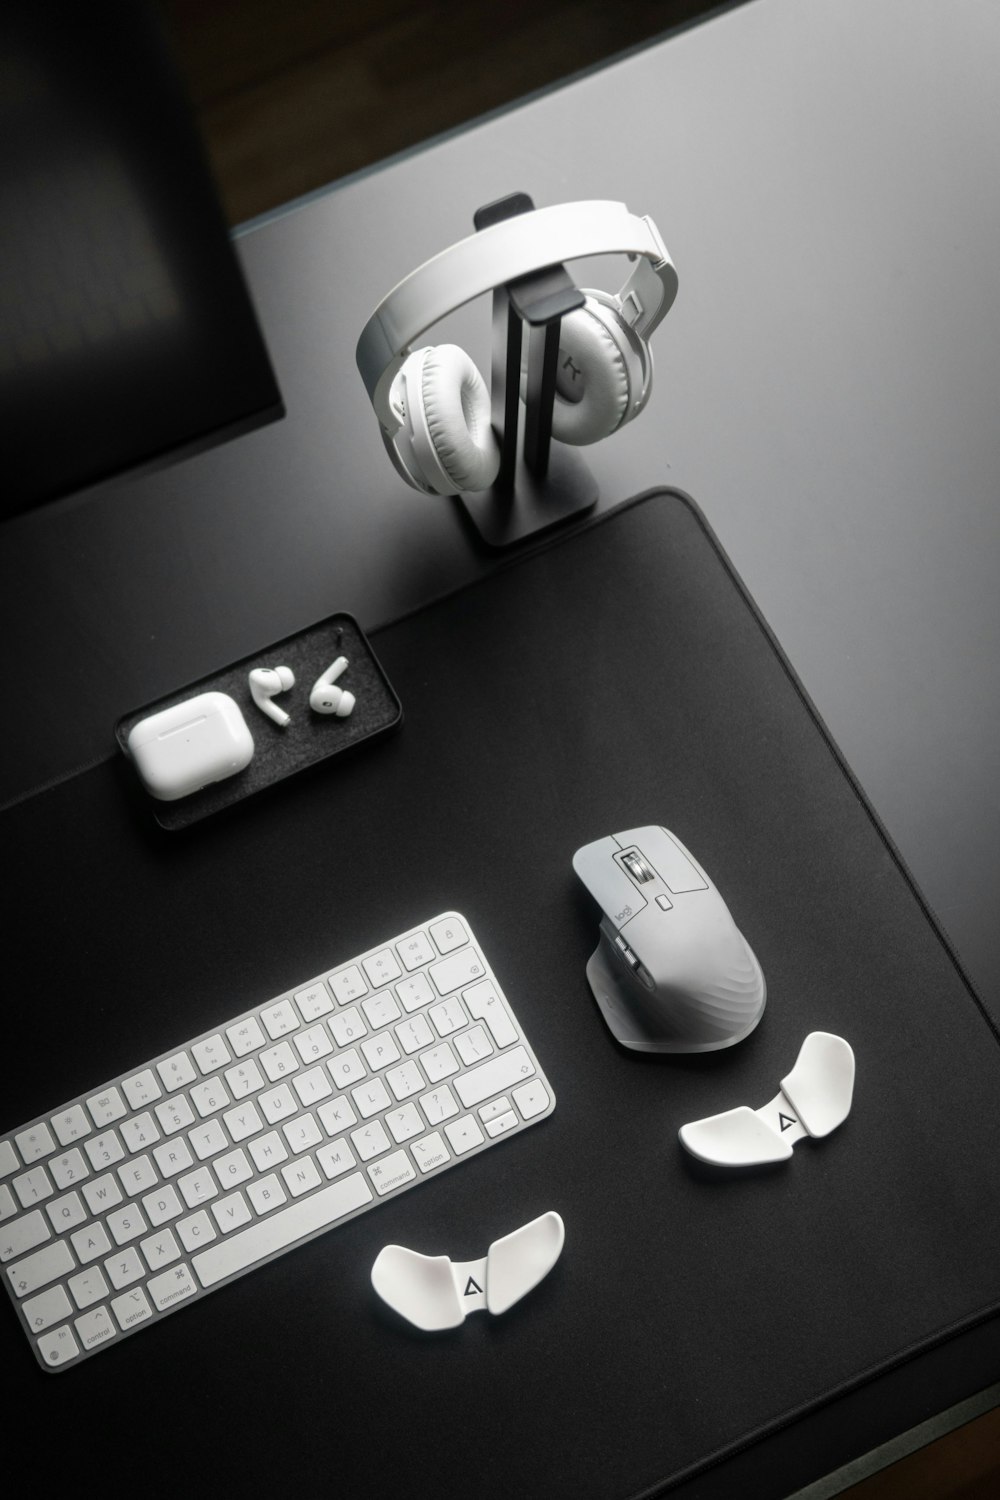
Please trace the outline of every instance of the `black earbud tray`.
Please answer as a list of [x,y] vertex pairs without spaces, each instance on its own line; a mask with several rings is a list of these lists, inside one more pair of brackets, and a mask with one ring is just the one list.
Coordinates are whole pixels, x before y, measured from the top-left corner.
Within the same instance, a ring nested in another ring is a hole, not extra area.
[[[341,612],[121,717],[115,725],[116,740],[129,760],[128,739],[131,730],[144,718],[207,691],[227,693],[241,709],[254,741],[254,756],[243,770],[172,802],[147,796],[157,822],[166,829],[182,829],[297,773],[396,728],[402,722],[402,706],[361,627],[352,615]],[[296,685],[275,700],[291,717],[286,729],[269,719],[252,700],[248,678],[252,668],[282,665],[292,668]],[[349,665],[337,684],[355,695],[356,703],[349,717],[314,713],[308,704],[311,687],[341,654],[347,657]]]

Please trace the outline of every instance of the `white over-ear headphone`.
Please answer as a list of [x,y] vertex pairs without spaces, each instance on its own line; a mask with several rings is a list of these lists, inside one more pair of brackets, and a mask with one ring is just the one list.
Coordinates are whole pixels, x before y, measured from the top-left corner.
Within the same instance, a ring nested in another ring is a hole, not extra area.
[[558,441],[580,445],[598,441],[637,416],[650,398],[653,368],[648,340],[673,303],[678,277],[654,223],[614,201],[589,201],[553,206],[510,217],[456,243],[409,274],[379,304],[361,332],[356,354],[359,370],[374,407],[388,454],[405,481],[423,492],[442,494],[489,489],[497,475],[500,451],[490,421],[490,399],[485,382],[469,356],[455,344],[412,348],[427,328],[477,296],[545,267],[588,256],[622,253],[636,264],[617,294],[587,289],[585,305],[562,318],[552,432]]

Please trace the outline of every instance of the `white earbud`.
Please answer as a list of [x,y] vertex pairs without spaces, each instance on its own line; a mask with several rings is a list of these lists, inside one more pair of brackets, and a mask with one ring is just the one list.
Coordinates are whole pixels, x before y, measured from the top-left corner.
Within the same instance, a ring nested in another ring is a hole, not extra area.
[[263,713],[281,727],[286,727],[290,721],[290,716],[271,700],[277,694],[286,692],[294,686],[295,678],[291,669],[283,665],[273,668],[254,668],[249,674],[250,691],[254,702]]
[[333,663],[317,680],[310,693],[310,707],[316,712],[322,714],[335,714],[340,717],[347,717],[352,712],[356,700],[353,694],[334,685],[336,681],[348,667],[348,659],[340,655]]

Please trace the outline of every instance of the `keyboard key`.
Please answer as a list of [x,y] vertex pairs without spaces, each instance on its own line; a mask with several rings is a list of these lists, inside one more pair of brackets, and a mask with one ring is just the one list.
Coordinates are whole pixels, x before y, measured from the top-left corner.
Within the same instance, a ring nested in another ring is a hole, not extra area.
[[99,1215],[123,1202],[123,1196],[116,1180],[109,1173],[83,1186],[83,1196],[92,1215]]
[[309,1157],[304,1157],[281,1168],[281,1175],[289,1195],[293,1198],[298,1197],[320,1185],[321,1179],[314,1163]]
[[212,1206],[212,1213],[222,1233],[227,1234],[252,1221],[253,1215],[242,1194],[238,1192],[230,1195]]
[[8,1280],[18,1298],[26,1296],[75,1269],[75,1262],[66,1241],[59,1240],[36,1251],[6,1268]]
[[15,1215],[18,1210],[15,1200],[9,1188],[5,1185],[0,1185],[0,1222]]
[[70,1316],[73,1310],[72,1305],[63,1286],[59,1284],[23,1302],[23,1311],[29,1327],[35,1332],[40,1332],[44,1329]]
[[425,932],[417,932],[400,941],[395,944],[396,951],[405,969],[410,972],[433,960],[436,954]]
[[450,917],[430,925],[430,934],[437,946],[439,952],[443,955],[464,944],[468,941],[468,935],[464,926],[460,920],[454,917]]
[[260,1053],[258,1060],[270,1082],[276,1083],[298,1070],[299,1064],[291,1047],[286,1041]]
[[275,1041],[299,1028],[299,1021],[291,1001],[283,1000],[261,1012],[261,1020],[271,1040]]
[[131,1154],[140,1153],[160,1140],[160,1133],[153,1121],[152,1116],[148,1111],[133,1118],[122,1122],[119,1128],[121,1137],[127,1151]]
[[186,1264],[173,1269],[151,1279],[147,1284],[147,1291],[154,1305],[161,1312],[196,1293],[197,1287]]
[[428,973],[440,996],[445,996],[464,985],[469,985],[475,980],[483,977],[485,970],[484,963],[477,951],[471,946],[430,967]]
[[188,1208],[195,1208],[217,1196],[218,1192],[214,1178],[207,1167],[202,1167],[178,1180],[178,1186]]
[[277,1088],[259,1096],[258,1102],[267,1122],[272,1125],[297,1113],[298,1107],[288,1085],[282,1084]]
[[276,1175],[272,1174],[250,1185],[247,1190],[247,1195],[257,1214],[261,1216],[280,1207],[287,1201],[287,1197]]
[[282,1139],[277,1132],[272,1132],[250,1143],[249,1150],[258,1172],[263,1172],[286,1161],[289,1154]]
[[380,1121],[376,1120],[369,1125],[351,1133],[351,1138],[355,1148],[361,1160],[367,1161],[389,1148],[390,1142],[385,1130]]
[[98,1265],[92,1267],[86,1271],[82,1271],[75,1277],[69,1277],[69,1293],[78,1308],[86,1308],[108,1295],[108,1286]]
[[205,1076],[232,1062],[232,1056],[221,1035],[216,1035],[206,1040],[192,1045],[191,1054],[201,1074]]
[[0,1142],[0,1180],[16,1171],[21,1164],[13,1146],[10,1141],[4,1140]]
[[329,978],[330,988],[340,1005],[346,1005],[368,993],[368,987],[357,965],[351,965]]
[[529,1120],[540,1114],[549,1107],[550,1100],[549,1095],[543,1083],[536,1078],[529,1083],[513,1091],[513,1099],[524,1119]]
[[522,1081],[535,1072],[534,1065],[524,1047],[519,1047],[497,1056],[455,1080],[454,1089],[465,1108],[474,1106]]
[[435,994],[425,973],[420,972],[395,985],[395,992],[407,1013],[412,1013],[436,998]]
[[390,1097],[381,1079],[375,1078],[352,1090],[352,1097],[360,1115],[364,1120],[387,1108],[391,1102]]
[[333,1092],[332,1085],[326,1072],[321,1067],[315,1067],[293,1079],[293,1087],[303,1107],[309,1107],[330,1096]]
[[390,992],[383,992],[364,1001],[362,1007],[369,1025],[376,1030],[387,1026],[400,1018],[402,1012],[398,1003]]
[[160,1174],[165,1178],[171,1178],[192,1165],[194,1159],[185,1139],[177,1139],[163,1144],[154,1148],[152,1155]]
[[391,949],[386,948],[362,961],[362,965],[372,987],[377,988],[399,978],[403,972]]
[[265,1037],[257,1020],[253,1017],[249,1017],[227,1028],[226,1035],[236,1057],[243,1057],[264,1045]]
[[445,1084],[442,1088],[433,1090],[422,1096],[419,1101],[421,1107],[428,1122],[432,1126],[452,1117],[459,1112],[457,1104],[449,1087]]
[[494,1049],[484,1026],[476,1026],[454,1038],[454,1046],[464,1064],[469,1067],[493,1053]]
[[88,1099],[86,1103],[95,1127],[100,1130],[127,1115],[127,1108],[117,1088],[113,1087]]
[[334,1049],[328,1033],[324,1026],[317,1024],[294,1038],[295,1047],[304,1065],[308,1065],[330,1054]]
[[464,992],[464,999],[473,1018],[485,1021],[489,1028],[493,1041],[499,1050],[517,1041],[518,1034],[493,984],[488,980],[472,987]]
[[423,1089],[426,1081],[416,1063],[412,1060],[386,1072],[385,1079],[396,1100],[400,1102]]
[[342,1088],[366,1076],[366,1070],[358,1052],[355,1048],[351,1048],[326,1063],[335,1087]]
[[294,998],[305,1023],[308,1025],[333,1010],[333,1001],[324,983],[320,981],[296,994]]
[[112,1321],[107,1308],[102,1306],[84,1314],[73,1321],[78,1338],[85,1349],[90,1350],[102,1342],[106,1342],[117,1335],[118,1329]]
[[193,1257],[192,1265],[202,1286],[207,1288],[238,1271],[246,1269],[277,1250],[286,1248],[305,1236],[334,1223],[338,1219],[372,1201],[373,1195],[361,1174],[357,1173],[291,1205],[283,1211]]
[[136,1204],[132,1203],[109,1215],[106,1222],[117,1246],[122,1246],[139,1237],[147,1231],[148,1226]]
[[262,1088],[265,1080],[256,1063],[252,1059],[226,1071],[224,1077],[234,1100],[240,1100]]
[[138,1280],[144,1278],[147,1273],[146,1268],[134,1247],[130,1247],[104,1260],[104,1269],[113,1287],[117,1290],[121,1290]]
[[143,1155],[118,1168],[117,1174],[126,1195],[139,1195],[157,1184],[158,1176],[148,1155]]
[[168,1265],[181,1257],[181,1251],[173,1235],[168,1228],[141,1241],[140,1248],[150,1269],[155,1270]]
[[146,1069],[121,1082],[121,1087],[130,1107],[139,1112],[145,1105],[153,1103],[163,1096],[151,1069]]
[[345,1129],[357,1123],[357,1117],[348,1098],[341,1096],[330,1101],[317,1110],[317,1117],[328,1135],[335,1136]]
[[247,1103],[228,1112],[223,1116],[223,1120],[233,1142],[237,1144],[260,1131],[263,1127],[263,1122],[253,1103]]
[[451,1159],[439,1132],[435,1131],[419,1141],[412,1144],[411,1149],[415,1162],[422,1173],[426,1173],[435,1169]]
[[445,1133],[452,1148],[456,1154],[461,1154],[482,1144],[485,1138],[476,1121],[472,1115],[467,1115],[456,1121],[453,1121],[445,1126]]
[[46,1205],[46,1211],[56,1233],[66,1233],[84,1221],[89,1216],[77,1192],[71,1192]]
[[293,1154],[298,1154],[320,1143],[323,1139],[322,1131],[311,1114],[307,1113],[283,1125],[282,1132]]
[[55,1149],[56,1144],[47,1126],[42,1122],[15,1136],[17,1147],[26,1166],[52,1153]]
[[80,1349],[68,1325],[64,1325],[50,1333],[45,1333],[38,1341],[38,1349],[46,1363],[53,1366],[66,1363],[78,1356]]
[[406,1152],[401,1150],[368,1167],[368,1175],[380,1196],[416,1179],[417,1174]]
[[486,1130],[488,1135],[493,1138],[505,1133],[511,1129],[516,1128],[519,1122],[515,1113],[511,1110],[492,1119],[486,1123]]
[[91,1133],[91,1126],[82,1106],[76,1105],[53,1118],[52,1124],[60,1145],[67,1146]]
[[397,1061],[401,1055],[399,1049],[388,1032],[382,1032],[378,1036],[370,1038],[361,1044],[361,1050],[371,1070],[377,1071]]
[[213,1119],[188,1133],[188,1139],[199,1161],[206,1161],[229,1146],[229,1141],[219,1121]]
[[94,1170],[99,1171],[124,1159],[126,1152],[115,1130],[107,1130],[85,1143],[85,1149]]
[[338,1047],[348,1047],[355,1041],[367,1035],[368,1030],[356,1006],[331,1017],[327,1023]]
[[253,1177],[253,1168],[243,1150],[237,1149],[217,1158],[213,1165],[213,1169],[223,1190],[231,1189]]
[[51,1237],[51,1231],[41,1211],[35,1209],[15,1220],[6,1222],[0,1235],[0,1262],[5,1263],[43,1243]]
[[193,1124],[196,1116],[184,1094],[160,1102],[155,1107],[154,1112],[163,1134],[170,1135]]
[[399,1109],[391,1111],[386,1115],[386,1123],[395,1142],[401,1144],[412,1137],[421,1133],[424,1128],[423,1121],[414,1104],[408,1104]]
[[458,1072],[459,1064],[448,1043],[443,1043],[420,1056],[420,1060],[429,1082],[436,1083]]
[[395,1027],[395,1032],[405,1053],[409,1055],[432,1043],[435,1039],[425,1015],[421,1014],[416,1014],[406,1021]]
[[120,1328],[125,1331],[151,1318],[153,1314],[145,1295],[141,1289],[137,1288],[112,1300],[111,1305],[112,1311]]
[[231,1099],[220,1079],[214,1078],[193,1087],[190,1091],[190,1099],[201,1118],[205,1119],[231,1104]]
[[70,1235],[71,1244],[81,1265],[86,1265],[101,1255],[105,1255],[112,1250],[111,1242],[102,1224],[98,1222],[76,1231]]
[[53,1195],[54,1188],[43,1166],[37,1166],[13,1181],[13,1188],[23,1208],[29,1208]]
[[177,1223],[176,1229],[178,1236],[186,1252],[191,1253],[206,1246],[217,1238],[217,1232],[208,1215],[203,1209]]
[[440,1038],[444,1038],[465,1027],[469,1021],[458,996],[452,996],[430,1010],[429,1015]]
[[316,1159],[327,1178],[334,1178],[357,1166],[356,1159],[346,1140],[341,1139],[328,1143],[316,1151]]
[[173,1186],[169,1184],[160,1188],[157,1192],[151,1193],[142,1199],[142,1206],[149,1223],[155,1228],[177,1217],[184,1210]]
[[173,1092],[194,1082],[197,1076],[195,1069],[186,1052],[183,1051],[157,1064],[156,1070],[165,1089],[169,1092]]

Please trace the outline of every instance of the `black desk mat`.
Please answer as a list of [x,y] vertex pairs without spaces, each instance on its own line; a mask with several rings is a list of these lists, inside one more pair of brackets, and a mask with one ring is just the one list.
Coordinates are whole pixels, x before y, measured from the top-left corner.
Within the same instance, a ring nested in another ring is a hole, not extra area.
[[[325,775],[321,770],[175,838],[136,818],[125,763],[107,763],[8,812],[0,822],[8,866],[5,1073],[0,1132],[445,907],[467,911],[558,1094],[556,1113],[534,1130],[293,1252],[77,1370],[52,1378],[37,1370],[9,1308],[0,1315],[9,1431],[57,1433],[64,1453],[83,1452],[108,1425],[158,1472],[189,1476],[200,1461],[251,1493],[381,1495],[625,1497],[651,1492],[949,1333],[992,1316],[1000,1299],[1000,1056],[995,1032],[694,506],[667,493],[633,503],[374,636],[381,662],[408,707],[405,727]],[[698,1058],[640,1058],[618,1049],[601,1022],[583,973],[596,936],[596,911],[570,870],[573,849],[599,835],[650,821],[674,828],[714,876],[768,976],[769,1008],[753,1037],[731,1051]],[[478,1316],[450,1335],[422,1337],[375,1301],[367,1276],[385,1242],[471,1260],[498,1236],[552,1207],[566,1220],[566,1251],[550,1277],[505,1318]],[[785,1165],[728,1179],[687,1159],[675,1139],[682,1121],[772,1096],[811,1028],[844,1034],[857,1054],[856,1100],[849,1120],[825,1142],[802,1142]]]

